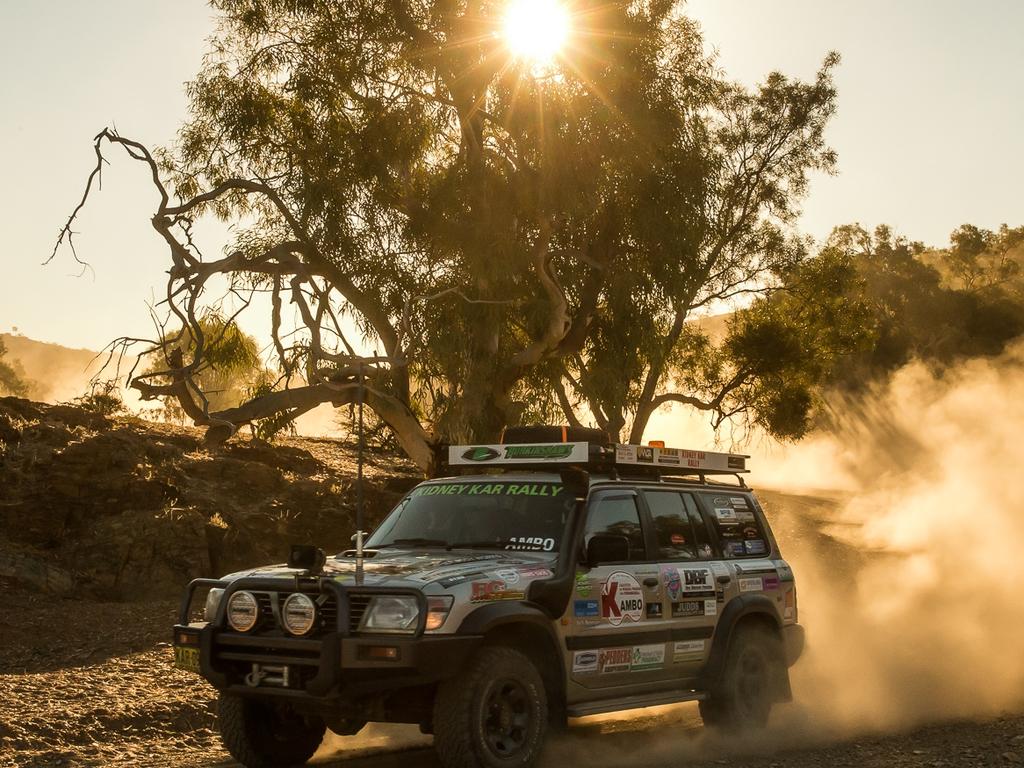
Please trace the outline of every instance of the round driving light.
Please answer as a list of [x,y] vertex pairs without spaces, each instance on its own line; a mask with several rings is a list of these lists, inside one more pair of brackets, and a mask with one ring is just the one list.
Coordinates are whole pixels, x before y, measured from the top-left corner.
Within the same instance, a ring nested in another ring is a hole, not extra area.
[[304,594],[296,593],[289,596],[284,602],[281,614],[284,627],[293,635],[303,635],[309,632],[314,626],[316,615],[316,608],[313,600]]
[[252,629],[258,621],[259,611],[257,600],[252,593],[245,591],[240,591],[234,593],[229,599],[227,607],[227,616],[228,622],[233,629],[240,632],[246,632]]

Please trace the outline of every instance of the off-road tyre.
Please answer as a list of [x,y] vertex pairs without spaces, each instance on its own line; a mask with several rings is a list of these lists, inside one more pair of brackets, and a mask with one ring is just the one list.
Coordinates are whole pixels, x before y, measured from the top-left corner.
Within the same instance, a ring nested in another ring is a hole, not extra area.
[[780,691],[787,672],[783,648],[778,634],[761,625],[740,626],[732,637],[721,678],[712,686],[707,699],[699,702],[699,710],[706,726],[732,731],[754,730],[766,726],[773,703],[781,699]]
[[481,649],[461,674],[439,685],[434,707],[434,746],[445,768],[529,768],[539,759],[548,723],[548,705],[542,677],[532,662],[521,652],[509,647],[495,646]]
[[322,742],[326,727],[323,721],[318,718],[301,714],[284,705],[222,693],[218,702],[218,723],[223,743],[233,758],[248,768],[285,768],[305,764],[314,754]]

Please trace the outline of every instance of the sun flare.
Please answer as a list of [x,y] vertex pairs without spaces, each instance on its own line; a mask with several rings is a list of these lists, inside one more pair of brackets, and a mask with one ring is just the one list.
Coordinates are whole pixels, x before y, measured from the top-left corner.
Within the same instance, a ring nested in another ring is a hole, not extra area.
[[567,9],[557,0],[509,0],[503,20],[503,34],[507,45],[514,57],[528,61],[534,65],[543,65],[551,62],[559,55],[569,34],[569,15]]

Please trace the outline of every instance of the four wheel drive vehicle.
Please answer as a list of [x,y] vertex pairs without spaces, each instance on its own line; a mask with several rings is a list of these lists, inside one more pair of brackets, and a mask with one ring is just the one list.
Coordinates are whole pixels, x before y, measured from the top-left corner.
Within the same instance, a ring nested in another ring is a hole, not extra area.
[[[546,732],[574,717],[696,699],[706,724],[732,727],[761,726],[774,703],[790,698],[788,670],[802,650],[794,579],[754,495],[741,481],[746,456],[582,441],[517,443],[511,433],[501,445],[450,446],[448,461],[454,473],[472,467],[473,474],[429,480],[411,490],[364,545],[327,559],[315,548],[294,547],[290,563],[190,584],[174,634],[175,664],[196,671],[220,692],[219,719],[224,742],[233,756],[248,767],[303,763],[315,752],[327,728],[340,734],[356,734],[367,721],[415,723],[430,734],[444,766],[530,766],[538,757]],[[203,621],[189,622],[193,594],[200,586],[209,588]],[[708,479],[732,474],[738,483]]]

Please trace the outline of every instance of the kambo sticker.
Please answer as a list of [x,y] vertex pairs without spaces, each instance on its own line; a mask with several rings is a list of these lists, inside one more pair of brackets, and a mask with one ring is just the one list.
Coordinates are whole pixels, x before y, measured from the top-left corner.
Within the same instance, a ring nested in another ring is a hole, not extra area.
[[632,574],[620,571],[612,573],[602,587],[601,596],[601,615],[614,626],[618,626],[624,621],[638,622],[643,619],[645,608],[645,599],[639,583]]

